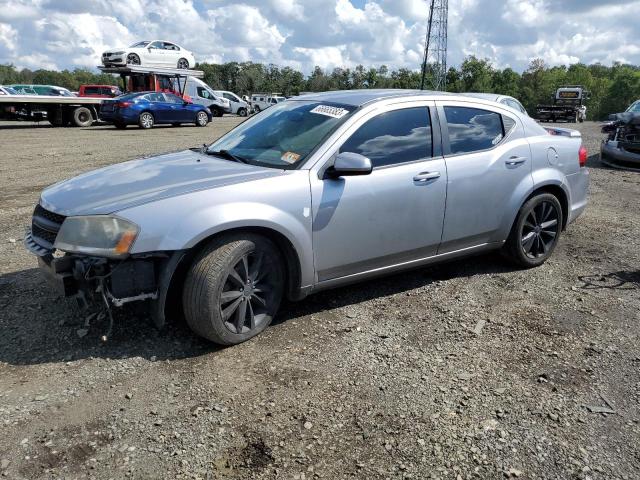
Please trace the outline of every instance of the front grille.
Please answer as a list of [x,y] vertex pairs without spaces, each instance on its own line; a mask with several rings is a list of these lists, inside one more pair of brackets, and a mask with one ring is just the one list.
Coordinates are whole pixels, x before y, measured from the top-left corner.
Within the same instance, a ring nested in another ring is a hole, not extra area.
[[59,230],[66,217],[62,215],[46,210],[42,206],[38,204],[33,212],[31,235],[34,242],[46,249],[52,250]]

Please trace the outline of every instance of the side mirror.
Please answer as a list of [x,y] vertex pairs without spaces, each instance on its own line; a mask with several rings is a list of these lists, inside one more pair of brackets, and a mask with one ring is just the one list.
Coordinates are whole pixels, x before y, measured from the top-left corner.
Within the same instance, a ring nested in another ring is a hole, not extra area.
[[372,171],[372,164],[370,159],[360,154],[351,152],[343,152],[338,154],[333,166],[329,167],[326,171],[325,176],[331,178],[335,178],[347,176],[369,175]]

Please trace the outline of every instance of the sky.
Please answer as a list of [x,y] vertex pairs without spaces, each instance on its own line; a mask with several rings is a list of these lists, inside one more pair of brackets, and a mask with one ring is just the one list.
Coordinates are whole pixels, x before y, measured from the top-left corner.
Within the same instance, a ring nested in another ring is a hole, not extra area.
[[[81,67],[96,68],[103,50],[130,44],[138,40],[161,39],[172,41],[194,52],[197,62],[249,61],[295,67],[308,74],[316,64],[324,68],[364,66],[419,69],[422,59],[428,12],[427,0],[21,0],[0,0],[0,64],[11,63],[18,67],[57,69]],[[448,65],[459,65],[467,54],[487,58],[498,68],[510,67],[522,72],[533,58],[541,58],[549,65],[598,62],[609,65],[615,61],[640,65],[640,43],[639,38],[640,0],[449,0]]]

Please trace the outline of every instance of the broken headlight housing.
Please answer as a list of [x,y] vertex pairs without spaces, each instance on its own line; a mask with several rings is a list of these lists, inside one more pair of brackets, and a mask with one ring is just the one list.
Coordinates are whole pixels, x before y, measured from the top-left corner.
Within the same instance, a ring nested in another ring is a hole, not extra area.
[[130,221],[114,216],[97,215],[93,216],[72,216],[65,219],[55,240],[54,247],[65,252],[76,253],[114,258],[119,258],[127,256],[139,232],[139,227]]

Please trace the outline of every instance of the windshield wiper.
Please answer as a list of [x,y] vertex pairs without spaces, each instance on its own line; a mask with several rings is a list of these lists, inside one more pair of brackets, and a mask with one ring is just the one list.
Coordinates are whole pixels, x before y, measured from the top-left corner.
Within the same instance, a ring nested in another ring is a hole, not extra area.
[[231,153],[227,150],[221,150],[213,151],[209,150],[205,150],[205,154],[216,156],[241,163],[248,164],[249,162],[245,159]]

